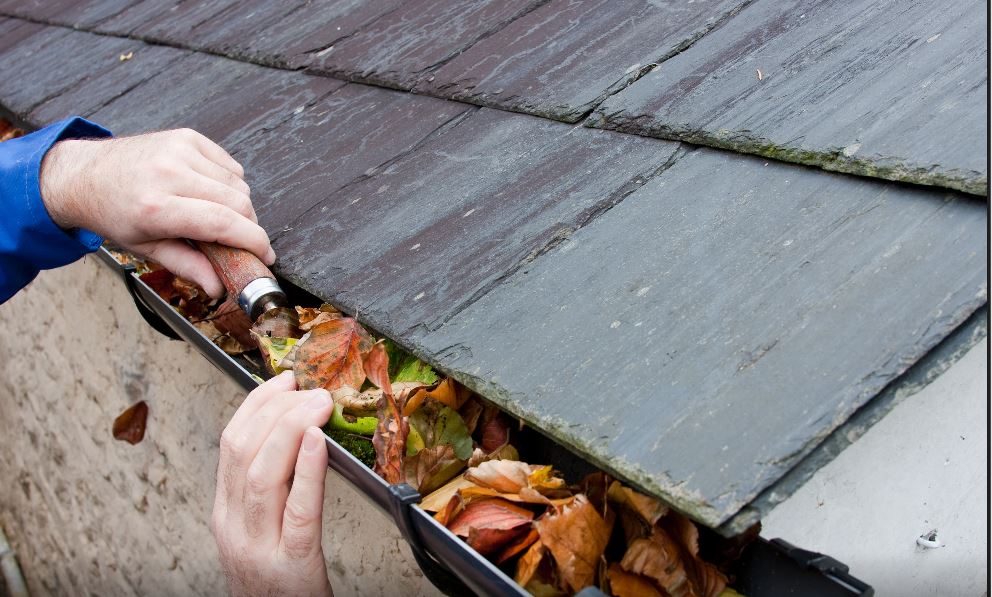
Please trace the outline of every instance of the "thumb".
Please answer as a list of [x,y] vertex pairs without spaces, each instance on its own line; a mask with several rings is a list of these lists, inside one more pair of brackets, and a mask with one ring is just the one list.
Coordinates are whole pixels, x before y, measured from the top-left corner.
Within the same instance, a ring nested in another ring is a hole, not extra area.
[[328,457],[323,434],[317,427],[311,427],[306,430],[298,456],[293,479],[284,514],[280,548],[288,559],[303,559],[320,552],[321,548],[324,483],[326,477]]

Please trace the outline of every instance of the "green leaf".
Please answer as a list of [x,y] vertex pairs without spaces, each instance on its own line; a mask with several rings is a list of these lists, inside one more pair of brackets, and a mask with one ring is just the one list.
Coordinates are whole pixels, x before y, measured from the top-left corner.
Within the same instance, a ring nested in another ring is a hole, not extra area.
[[[463,420],[457,411],[432,399],[426,401],[423,406],[408,418],[412,434],[415,430],[423,444],[423,448],[430,448],[450,443],[453,447],[455,456],[462,460],[467,460],[471,457],[473,449],[472,439]],[[410,444],[408,439],[407,449],[410,454]]]
[[277,375],[288,368],[279,367],[279,364],[290,351],[297,344],[298,340],[294,338],[269,337],[264,335],[254,334],[262,354],[266,360],[270,372]]
[[439,378],[430,366],[404,351],[389,340],[384,341],[386,351],[389,358],[389,375],[392,382],[419,382],[428,385],[433,385]]
[[327,424],[329,429],[341,431],[356,434],[371,436],[375,431],[378,421],[378,417],[357,417],[354,422],[348,421],[343,415],[343,410],[341,404],[335,404],[331,417]]

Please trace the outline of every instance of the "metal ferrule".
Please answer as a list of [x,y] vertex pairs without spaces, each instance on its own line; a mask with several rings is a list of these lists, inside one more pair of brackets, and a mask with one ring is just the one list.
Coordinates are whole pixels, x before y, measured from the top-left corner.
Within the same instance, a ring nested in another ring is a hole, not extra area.
[[274,278],[258,278],[247,284],[238,296],[238,304],[249,316],[254,321],[260,315],[266,304],[285,302],[285,294]]

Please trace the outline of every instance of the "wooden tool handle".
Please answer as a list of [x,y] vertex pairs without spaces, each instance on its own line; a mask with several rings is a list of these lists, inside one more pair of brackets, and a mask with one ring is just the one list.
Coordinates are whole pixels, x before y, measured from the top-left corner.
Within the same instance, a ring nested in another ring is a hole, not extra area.
[[211,263],[230,295],[236,300],[246,285],[258,278],[275,278],[272,272],[253,254],[245,250],[230,247],[215,243],[196,241],[196,245],[206,256]]

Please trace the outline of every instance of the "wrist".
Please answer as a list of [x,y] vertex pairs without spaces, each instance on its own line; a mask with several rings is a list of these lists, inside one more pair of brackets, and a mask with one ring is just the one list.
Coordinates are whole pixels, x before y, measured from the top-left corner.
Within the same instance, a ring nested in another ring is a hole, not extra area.
[[87,193],[86,174],[92,145],[100,142],[68,139],[55,143],[48,151],[42,161],[39,176],[42,201],[52,220],[60,227],[67,230],[78,228],[88,228],[85,221],[85,211],[80,204]]

